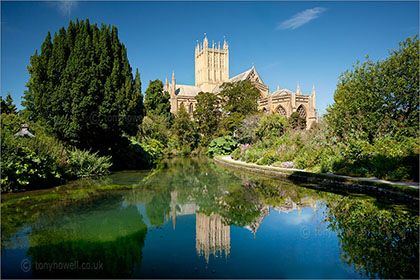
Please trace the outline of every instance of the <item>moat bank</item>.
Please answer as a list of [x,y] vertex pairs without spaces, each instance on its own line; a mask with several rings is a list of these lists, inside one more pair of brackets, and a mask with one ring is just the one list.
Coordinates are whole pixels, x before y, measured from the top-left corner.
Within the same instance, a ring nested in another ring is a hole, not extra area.
[[292,181],[303,183],[313,183],[317,184],[315,188],[321,187],[335,191],[346,192],[354,192],[377,196],[388,197],[394,199],[405,201],[411,201],[417,204],[419,203],[419,183],[403,182],[394,182],[370,178],[353,177],[328,173],[314,173],[299,169],[289,168],[284,168],[254,164],[232,159],[230,156],[216,156],[214,159],[215,162],[226,167],[262,175],[272,178],[286,178]]

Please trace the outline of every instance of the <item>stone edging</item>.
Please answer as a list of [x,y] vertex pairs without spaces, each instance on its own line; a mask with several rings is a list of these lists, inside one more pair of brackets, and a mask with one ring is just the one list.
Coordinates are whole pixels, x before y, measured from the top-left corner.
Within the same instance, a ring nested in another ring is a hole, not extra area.
[[344,176],[332,174],[318,173],[314,173],[298,169],[291,169],[267,166],[261,166],[233,160],[229,157],[216,156],[214,160],[217,164],[254,173],[271,177],[275,179],[280,177],[301,182],[321,184],[323,187],[332,188],[341,191],[347,191],[365,193],[371,195],[389,196],[404,200],[415,201],[419,202],[419,187],[402,185],[397,183],[388,182],[381,180],[358,178],[353,178],[348,176]]

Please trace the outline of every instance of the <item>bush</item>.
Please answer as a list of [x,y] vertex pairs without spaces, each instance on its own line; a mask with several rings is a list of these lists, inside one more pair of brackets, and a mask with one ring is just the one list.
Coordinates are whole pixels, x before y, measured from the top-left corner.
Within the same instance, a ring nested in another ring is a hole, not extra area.
[[167,120],[164,117],[156,115],[149,115],[144,117],[142,122],[139,126],[139,129],[136,138],[137,141],[141,143],[145,142],[146,143],[151,139],[155,139],[164,145],[166,145],[168,141],[169,137],[169,133],[168,124]]
[[290,128],[295,129],[306,129],[306,119],[303,117],[298,113],[296,112],[294,112],[290,115],[289,120]]
[[239,147],[237,148],[232,152],[231,157],[236,160],[239,160],[241,156],[241,150],[243,150]]
[[276,163],[276,155],[270,152],[268,152],[260,159],[255,163],[258,165],[272,165],[275,161]]
[[261,118],[260,125],[257,129],[256,132],[257,136],[261,138],[266,137],[278,137],[282,135],[288,126],[288,120],[283,117],[277,114],[273,114],[271,115],[266,115]]
[[[83,152],[74,148],[68,152],[68,147],[49,134],[41,124],[28,121],[15,114],[1,114],[1,129],[2,133],[1,142],[1,150],[2,154],[1,163],[1,187],[2,191],[19,191],[32,189],[40,187],[50,187],[61,183],[68,179],[81,176],[88,176],[102,173],[106,173],[106,169],[110,167],[109,159],[97,156],[97,154],[91,154],[87,151]],[[26,137],[14,137],[14,134],[20,131],[20,125],[26,122],[29,126],[29,131],[36,136],[32,138]]]
[[141,146],[148,155],[150,157],[150,161],[156,163],[157,163],[158,159],[162,158],[164,154],[163,155],[164,146],[161,142],[155,139],[151,139],[146,142],[142,143],[136,143],[139,144]]
[[242,160],[248,163],[250,162],[252,163],[256,163],[264,154],[264,150],[262,150],[258,148],[251,148],[246,150],[245,149],[243,156],[242,155]]
[[260,126],[260,121],[262,117],[262,114],[254,114],[246,116],[242,121],[241,121],[239,125],[234,131],[234,135],[238,142],[243,144],[250,143],[255,143],[258,139],[257,134],[257,130]]
[[238,145],[237,141],[231,136],[229,134],[228,136],[224,136],[213,139],[210,143],[208,149],[207,154],[210,158],[216,155],[229,155],[235,150]]
[[98,156],[98,152],[93,153],[89,150],[79,150],[75,148],[67,152],[69,160],[69,166],[71,169],[71,174],[76,177],[86,177],[94,175],[102,175],[108,173],[108,170],[112,165],[110,156]]
[[[2,169],[1,179],[2,191],[16,191],[41,186],[50,186],[61,182],[68,172],[67,159],[64,145],[53,137],[48,135],[44,128],[36,123],[28,122],[21,117],[15,114],[1,114],[1,130],[2,134],[1,141],[1,171]],[[36,136],[32,138],[26,137],[14,137],[14,134],[20,131],[22,122],[29,124],[29,131]]]

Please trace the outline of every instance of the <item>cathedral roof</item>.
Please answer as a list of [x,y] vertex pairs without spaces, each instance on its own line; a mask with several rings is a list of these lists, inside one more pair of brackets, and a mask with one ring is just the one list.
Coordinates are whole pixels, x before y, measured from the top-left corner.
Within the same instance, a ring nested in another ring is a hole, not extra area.
[[253,69],[253,68],[250,69],[233,77],[228,80],[228,82],[233,82],[242,81],[246,80],[246,79]]
[[175,94],[178,96],[189,96],[193,97],[197,95],[198,93],[202,91],[200,87],[193,86],[189,85],[178,85],[177,83]]
[[[233,77],[228,80],[227,82],[235,82],[242,81],[246,80],[251,72],[254,68],[253,66],[252,68]],[[218,93],[222,90],[221,87],[222,84],[221,84],[217,86],[212,90],[212,93]]]
[[287,89],[279,89],[277,90],[276,91],[271,93],[270,95],[272,96],[276,96],[284,94],[290,94],[293,92]]

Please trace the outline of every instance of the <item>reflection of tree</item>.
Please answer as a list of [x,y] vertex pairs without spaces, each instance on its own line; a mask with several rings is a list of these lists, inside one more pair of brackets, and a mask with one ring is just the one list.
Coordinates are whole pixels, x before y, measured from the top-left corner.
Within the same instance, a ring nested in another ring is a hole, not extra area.
[[233,187],[229,189],[229,193],[223,196],[220,205],[220,209],[218,213],[224,218],[226,223],[230,225],[235,225],[243,227],[254,222],[261,215],[261,211],[264,207],[259,194],[253,187],[249,186],[240,186]]
[[345,197],[339,200],[328,200],[328,215],[327,219],[330,224],[329,228],[337,232],[341,245],[341,258],[349,265],[353,264],[361,274],[365,273],[367,277],[394,278],[409,278],[418,279],[419,275],[419,216],[402,213],[398,213],[393,209],[381,209],[370,201],[351,199],[353,198]]
[[[49,278],[130,278],[135,265],[140,266],[145,237],[147,233],[147,228],[135,206],[121,207],[120,199],[104,203],[100,203],[101,207],[94,207],[85,212],[81,209],[74,209],[60,220],[40,220],[40,224],[33,228],[33,232],[30,236],[31,246],[27,253],[32,259],[32,268],[34,277]],[[92,266],[102,263],[102,269],[85,270],[59,267],[50,271],[36,264],[70,263],[76,261],[81,266],[84,262]]]

